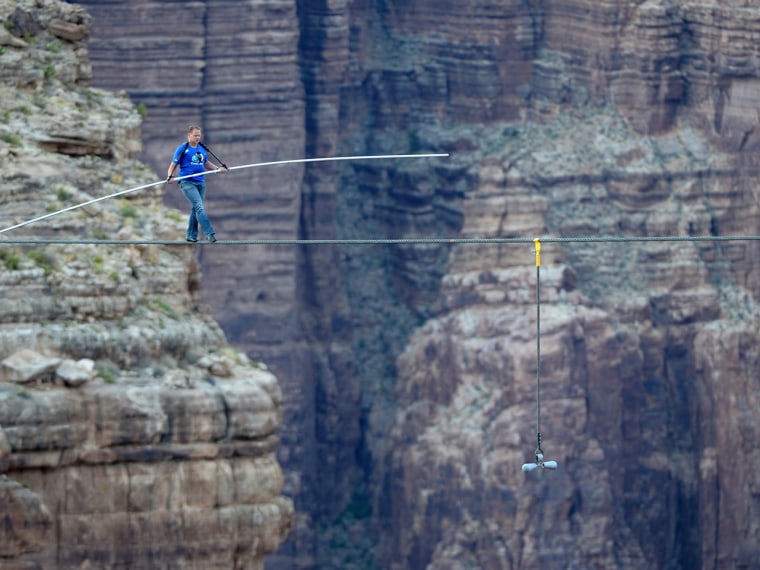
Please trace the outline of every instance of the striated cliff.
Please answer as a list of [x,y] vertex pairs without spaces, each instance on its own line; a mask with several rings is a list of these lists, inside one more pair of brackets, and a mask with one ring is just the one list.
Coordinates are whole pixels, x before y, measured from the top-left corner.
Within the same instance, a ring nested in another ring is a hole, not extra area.
[[[414,332],[398,361],[398,406],[375,473],[375,512],[382,513],[378,559],[391,560],[393,568],[523,567],[686,568],[752,564],[758,512],[754,499],[756,422],[739,408],[751,409],[758,396],[751,345],[758,328],[758,306],[752,289],[754,246],[746,243],[587,243],[546,244],[542,249],[541,296],[542,449],[561,465],[558,472],[523,475],[518,465],[531,459],[536,445],[536,278],[531,245],[457,246],[452,252],[435,316]],[[731,159],[695,136],[640,137],[610,108],[597,113],[553,120],[522,130],[478,166],[478,188],[465,199],[464,235],[517,235],[614,236],[705,235],[727,225],[737,233],[755,234],[750,180],[723,166]],[[741,466],[726,456],[732,448],[742,456]]]
[[[229,346],[224,334],[197,297],[201,274],[194,246],[102,243],[74,244],[66,240],[114,240],[176,239],[184,229],[185,215],[163,206],[160,185],[93,204],[1,234],[0,263],[0,569],[98,568],[262,568],[267,554],[274,552],[290,533],[294,504],[282,495],[283,475],[276,454],[282,420],[282,392],[274,374]],[[0,17],[4,23],[0,37],[0,155],[3,159],[0,226],[4,228],[121,190],[155,182],[157,174],[133,157],[141,150],[141,117],[124,92],[116,93],[90,87],[91,69],[84,41],[90,32],[91,18],[82,8],[53,0],[0,2]]]
[[[561,463],[559,472],[524,475],[519,469],[535,450],[535,268],[531,245],[418,244],[299,248],[253,246],[200,257],[207,276],[200,294],[236,346],[271,364],[283,385],[285,492],[294,497],[297,513],[292,537],[267,564],[273,568],[751,568],[759,557],[757,383],[758,250],[754,242],[633,242],[545,244],[542,273],[543,435],[546,454]],[[755,2],[570,0],[522,1],[264,1],[252,3],[209,0],[202,2],[84,2],[93,13],[93,81],[105,87],[122,88],[148,108],[143,157],[160,172],[187,122],[201,122],[213,149],[231,165],[279,158],[433,150],[451,152],[450,160],[262,169],[214,183],[210,203],[224,237],[517,237],[610,235],[631,237],[757,235],[757,37],[760,8]]]

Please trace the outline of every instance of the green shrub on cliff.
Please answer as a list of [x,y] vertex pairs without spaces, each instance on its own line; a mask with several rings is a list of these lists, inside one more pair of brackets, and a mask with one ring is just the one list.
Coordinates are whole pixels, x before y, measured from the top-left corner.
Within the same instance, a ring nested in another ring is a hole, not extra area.
[[55,263],[54,258],[50,254],[38,249],[33,249],[26,253],[27,257],[34,261],[38,267],[42,268],[46,276],[52,273]]
[[20,267],[20,258],[17,252],[11,251],[0,250],[0,259],[3,263],[6,268],[10,270],[18,270]]
[[97,371],[97,376],[103,379],[104,382],[111,384],[115,383],[116,379],[114,373],[107,369],[101,369]]

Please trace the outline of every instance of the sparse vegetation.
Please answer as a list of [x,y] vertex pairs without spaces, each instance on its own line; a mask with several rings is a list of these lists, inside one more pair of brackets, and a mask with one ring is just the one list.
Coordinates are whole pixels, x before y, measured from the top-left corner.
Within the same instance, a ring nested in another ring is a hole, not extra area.
[[102,378],[105,383],[111,384],[115,383],[116,379],[114,373],[109,370],[105,369],[100,369],[97,373],[98,377]]
[[72,193],[62,186],[59,186],[57,193],[57,199],[61,202],[68,202],[73,197]]
[[39,93],[35,93],[33,96],[33,104],[40,109],[45,109],[48,103],[47,99],[43,94]]
[[139,103],[136,107],[138,114],[142,117],[140,118],[144,119],[147,117],[148,113],[147,108],[144,103]]
[[0,259],[3,263],[6,269],[12,270],[16,270],[20,269],[21,260],[17,252],[11,251],[0,251]]
[[3,132],[0,137],[3,141],[14,146],[18,146],[21,144],[21,140],[19,136],[13,133],[7,132]]
[[44,69],[43,74],[44,72],[44,77],[46,81],[50,81],[56,78],[56,71],[54,66],[51,64],[47,64]]
[[34,261],[38,267],[42,268],[45,274],[46,275],[50,275],[54,269],[55,262],[51,255],[39,249],[33,249],[26,253],[27,257]]
[[168,303],[162,300],[154,300],[155,307],[174,320],[179,320],[179,316],[174,308]]
[[121,206],[120,211],[121,215],[126,218],[135,218],[138,216],[138,212],[137,208],[133,205],[129,203],[125,203]]

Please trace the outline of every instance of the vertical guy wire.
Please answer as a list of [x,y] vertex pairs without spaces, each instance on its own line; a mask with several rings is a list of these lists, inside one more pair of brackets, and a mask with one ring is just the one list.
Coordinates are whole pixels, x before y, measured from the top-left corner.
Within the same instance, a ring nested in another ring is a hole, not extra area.
[[536,309],[537,313],[536,317],[537,337],[536,343],[537,345],[537,374],[536,378],[537,408],[537,453],[541,452],[541,418],[540,395],[540,306],[540,254],[541,246],[540,239],[534,238],[536,263]]

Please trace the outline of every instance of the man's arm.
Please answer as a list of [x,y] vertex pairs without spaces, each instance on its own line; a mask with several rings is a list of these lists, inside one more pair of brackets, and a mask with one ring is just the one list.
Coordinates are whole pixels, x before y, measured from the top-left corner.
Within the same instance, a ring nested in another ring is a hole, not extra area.
[[178,163],[176,163],[172,160],[169,165],[167,171],[167,183],[171,183],[172,181],[172,177],[174,176],[178,166]]
[[222,174],[228,171],[226,166],[222,166],[220,167],[214,164],[207,160],[204,164],[204,168],[208,170],[219,170]]

